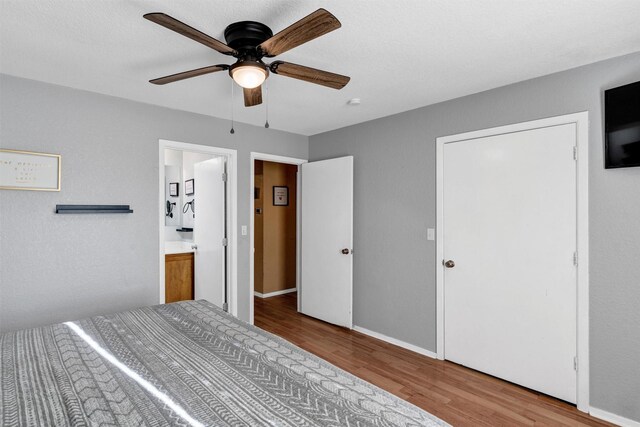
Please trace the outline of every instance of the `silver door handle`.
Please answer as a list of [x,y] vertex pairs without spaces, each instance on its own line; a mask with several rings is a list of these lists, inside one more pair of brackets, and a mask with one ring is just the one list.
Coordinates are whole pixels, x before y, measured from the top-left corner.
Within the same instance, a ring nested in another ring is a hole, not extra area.
[[347,255],[353,252],[348,249],[349,248],[345,248],[341,250],[341,253],[345,255]]
[[452,260],[448,260],[442,264],[447,268],[454,268],[455,266],[455,262]]

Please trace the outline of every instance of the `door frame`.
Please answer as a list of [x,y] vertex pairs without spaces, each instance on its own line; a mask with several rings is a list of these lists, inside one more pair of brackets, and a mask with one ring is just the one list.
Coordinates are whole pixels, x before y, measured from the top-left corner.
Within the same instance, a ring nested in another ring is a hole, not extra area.
[[165,194],[165,174],[164,170],[165,156],[164,149],[172,149],[213,155],[225,158],[227,163],[227,222],[228,254],[226,268],[229,288],[227,291],[229,312],[236,317],[238,313],[237,264],[238,264],[237,249],[238,244],[236,227],[237,219],[237,150],[168,140],[159,139],[159,202],[158,206],[159,220],[159,239],[158,243],[159,259],[159,304],[165,304],[165,216],[164,212]]
[[[254,299],[255,285],[254,281],[255,247],[254,222],[255,208],[254,199],[255,177],[255,161],[259,160],[300,166],[309,160],[257,152],[251,152],[250,155],[249,208],[250,212],[249,224],[249,272],[250,310],[249,323],[254,325]],[[300,242],[301,236],[301,195],[302,187],[300,170],[298,170],[297,177],[296,208],[296,277],[297,299],[297,310],[300,311],[301,295],[301,246]]]
[[530,121],[436,138],[436,298],[437,358],[443,361],[445,352],[444,303],[444,267],[442,263],[444,256],[443,228],[444,220],[444,172],[444,144],[493,136],[567,124],[576,124],[577,169],[576,167],[577,245],[578,260],[577,269],[577,330],[577,409],[588,413],[589,405],[589,254],[588,191],[588,132],[589,122],[588,111]]

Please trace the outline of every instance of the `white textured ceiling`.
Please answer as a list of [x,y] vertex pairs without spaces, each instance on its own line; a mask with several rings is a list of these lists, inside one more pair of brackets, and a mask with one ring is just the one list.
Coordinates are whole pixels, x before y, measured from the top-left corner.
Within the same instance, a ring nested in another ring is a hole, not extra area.
[[[274,33],[322,6],[342,21],[342,28],[283,54],[279,59],[351,76],[351,81],[341,92],[273,74],[269,79],[269,115],[272,128],[308,135],[326,131],[640,50],[640,0],[413,0],[409,1],[353,0],[298,1],[294,0],[158,0],[0,0],[0,72],[8,74],[223,118],[230,118],[230,79],[224,71],[162,86],[150,85],[147,80],[185,70],[234,60],[142,18],[143,13],[164,12],[224,42],[223,29],[231,22],[254,19],[270,26]],[[259,125],[264,124],[265,106],[243,108],[240,91],[236,89],[235,116],[238,121]],[[346,106],[347,100],[356,97],[363,99],[360,107]]]

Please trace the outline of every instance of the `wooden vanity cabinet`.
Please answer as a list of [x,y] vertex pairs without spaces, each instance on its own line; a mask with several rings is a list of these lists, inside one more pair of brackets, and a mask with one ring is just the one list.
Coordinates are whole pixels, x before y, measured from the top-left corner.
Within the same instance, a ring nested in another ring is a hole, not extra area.
[[186,300],[194,300],[194,253],[179,253],[177,254],[169,254],[165,255],[165,302],[168,303]]

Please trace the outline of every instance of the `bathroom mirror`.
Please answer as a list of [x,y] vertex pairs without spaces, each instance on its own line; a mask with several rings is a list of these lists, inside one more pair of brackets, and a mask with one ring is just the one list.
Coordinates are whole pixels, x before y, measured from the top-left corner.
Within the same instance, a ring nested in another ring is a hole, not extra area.
[[163,206],[165,215],[165,225],[180,228],[182,225],[182,197],[179,184],[182,180],[182,169],[180,166],[170,165],[165,165],[165,202]]

